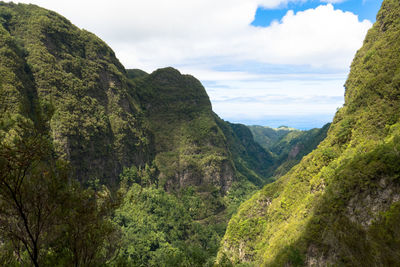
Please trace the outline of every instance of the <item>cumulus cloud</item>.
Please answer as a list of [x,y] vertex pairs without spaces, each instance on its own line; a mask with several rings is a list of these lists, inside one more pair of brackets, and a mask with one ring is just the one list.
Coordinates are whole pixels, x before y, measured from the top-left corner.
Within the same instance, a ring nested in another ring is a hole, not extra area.
[[141,67],[147,70],[161,66],[188,63],[207,58],[235,61],[242,60],[257,60],[265,63],[284,64],[304,64],[320,66],[347,68],[356,49],[360,47],[364,36],[371,23],[367,21],[358,22],[358,17],[352,13],[335,10],[330,4],[296,13],[289,11],[281,20],[266,28],[250,26],[258,6],[275,7],[285,4],[291,0],[185,0],[145,0],[124,1],[120,0],[89,0],[83,1],[31,0],[25,2],[33,2],[45,7],[55,10],[69,18],[72,22],[97,34],[108,42],[116,51],[121,61],[129,67]]
[[260,6],[264,8],[271,9],[279,7],[285,6],[290,2],[294,2],[303,3],[307,1],[308,0],[258,0],[257,3]]
[[273,23],[270,27],[264,28],[257,28],[253,34],[252,43],[258,44],[258,47],[253,45],[253,50],[252,54],[264,62],[280,64],[308,64],[316,66],[322,66],[334,68],[347,68],[355,52],[361,45],[366,32],[371,27],[372,23],[366,20],[359,22],[357,16],[349,12],[344,12],[340,10],[335,10],[331,4],[326,5],[322,5],[317,8],[295,13],[292,11],[288,11],[281,21]]
[[[262,7],[271,9],[284,6],[291,2],[304,2],[308,0],[152,0],[84,0],[71,0],[67,1],[55,0],[22,0],[18,2],[30,2],[55,11],[65,16],[73,23],[94,33],[107,42],[115,51],[118,57],[127,68],[139,68],[149,71],[166,66],[175,66],[185,73],[191,73],[204,82],[217,113],[226,118],[231,118],[278,115],[284,113],[288,115],[299,114],[300,108],[304,114],[322,113],[332,114],[341,102],[336,100],[343,95],[343,84],[351,61],[356,51],[361,45],[367,31],[372,25],[369,20],[359,21],[358,16],[352,13],[334,9],[333,4],[342,0],[321,0],[327,3],[316,8],[298,12],[289,11],[280,21],[276,21],[267,27],[255,27],[251,25],[258,7]],[[275,76],[273,81],[258,73],[244,70],[226,71],[217,67],[233,65],[239,66],[243,62],[252,62],[260,65],[265,64],[316,68],[326,73],[339,71],[342,76],[333,83],[329,81],[314,81],[318,74],[297,80],[283,83],[279,79],[289,79],[286,71],[283,76]],[[223,101],[223,95],[231,95],[237,98]],[[325,96],[327,101],[316,101],[315,96]],[[264,103],[259,102],[251,104],[250,99],[263,99]],[[275,98],[270,96],[279,91],[283,98]],[[297,101],[291,97],[299,97],[304,100]]]
[[345,0],[320,0],[321,2],[326,3],[336,4],[341,3],[347,1]]

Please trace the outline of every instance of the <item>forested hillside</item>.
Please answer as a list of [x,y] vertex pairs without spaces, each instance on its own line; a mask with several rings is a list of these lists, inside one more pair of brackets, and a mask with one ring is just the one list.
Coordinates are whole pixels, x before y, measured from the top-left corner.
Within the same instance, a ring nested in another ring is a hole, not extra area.
[[258,143],[263,147],[268,150],[288,134],[292,132],[296,132],[299,131],[299,130],[285,126],[281,126],[277,128],[273,128],[266,126],[255,125],[251,125],[249,126],[248,126],[252,133],[254,137],[254,140]]
[[125,70],[109,47],[93,34],[76,27],[60,15],[36,6],[0,2],[0,185],[0,265],[15,265],[53,266],[57,265],[96,266],[104,265],[135,266],[163,265],[172,266],[200,266],[213,264],[228,221],[240,203],[270,180],[277,165],[274,155],[255,142],[247,126],[222,121],[212,110],[208,95],[199,81],[172,68],[159,69],[150,74],[137,69]]
[[[70,162],[73,169],[73,176],[86,183],[97,181],[111,185],[116,183],[123,166],[132,165],[143,165],[151,159],[152,154],[151,141],[142,120],[140,106],[135,98],[128,92],[130,87],[125,70],[116,58],[113,51],[103,42],[91,33],[77,28],[64,18],[53,12],[31,5],[3,4],[0,7],[2,43],[2,60],[3,78],[2,95],[2,114],[15,112],[18,106],[26,109],[25,100],[34,97],[38,104],[51,106],[54,110],[50,120],[50,134],[53,140],[54,149],[58,157]],[[30,87],[22,91],[20,87]]]
[[317,128],[301,131],[296,129],[283,126],[278,128],[274,128],[252,125],[254,126],[248,126],[252,133],[255,141],[267,150],[271,152],[275,159],[274,168],[274,172],[272,176],[276,179],[285,174],[305,156],[315,149],[319,144],[319,143],[325,139],[330,126],[330,122],[321,128]]
[[233,265],[300,266],[305,265],[394,266],[399,264],[400,234],[399,222],[400,128],[400,3],[396,0],[384,0],[376,22],[354,59],[346,85],[345,105],[337,113],[332,123],[318,129],[299,131],[285,127],[276,129],[245,126],[224,121],[213,112],[209,97],[199,81],[172,68],[163,68],[150,73],[137,69],[125,70],[110,47],[93,34],[79,28],[57,13],[32,5],[0,2],[0,266],[194,266]]
[[326,139],[287,174],[275,182],[266,186],[240,207],[237,214],[230,221],[218,258],[220,263],[229,264],[246,263],[250,265],[279,266],[396,266],[400,263],[399,250],[400,230],[399,226],[400,164],[399,143],[400,139],[399,102],[400,88],[399,84],[400,56],[400,3],[396,0],[384,0],[376,22],[365,38],[364,45],[357,53],[351,66],[351,71],[346,83],[345,104],[337,113],[330,128]]

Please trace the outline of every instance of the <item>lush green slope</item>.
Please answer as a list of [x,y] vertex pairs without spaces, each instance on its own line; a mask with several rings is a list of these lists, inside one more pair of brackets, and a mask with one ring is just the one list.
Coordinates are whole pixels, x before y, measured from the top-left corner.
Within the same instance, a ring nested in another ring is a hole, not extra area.
[[128,69],[126,70],[127,74],[127,78],[129,79],[133,79],[141,77],[146,76],[149,74],[144,71],[139,69]]
[[70,162],[78,179],[85,182],[96,180],[114,185],[123,165],[141,165],[148,161],[151,155],[146,130],[142,125],[141,112],[137,101],[128,94],[129,85],[125,70],[116,58],[112,50],[103,42],[91,33],[77,28],[64,18],[53,12],[31,5],[20,5],[0,3],[1,32],[3,45],[2,50],[2,83],[9,81],[10,86],[1,86],[2,108],[10,112],[19,112],[18,109],[30,109],[26,102],[31,96],[33,87],[40,103],[48,103],[54,107],[54,114],[51,119],[50,126],[55,148],[60,157]]
[[226,122],[220,119],[213,113],[208,95],[199,81],[190,75],[183,75],[173,68],[165,68],[132,80],[134,84],[134,90],[137,94],[150,130],[154,136],[155,150],[156,154],[154,163],[159,173],[159,183],[167,189],[177,189],[188,186],[195,186],[201,190],[209,191],[209,186],[215,187],[223,193],[227,192],[234,182],[240,180],[248,180],[255,185],[261,185],[266,182],[266,178],[271,174],[268,170],[274,163],[272,156],[255,142],[246,127]]
[[363,47],[356,53],[346,85],[345,105],[337,113],[326,138],[317,149],[307,156],[287,174],[276,182],[266,186],[241,206],[237,214],[231,219],[219,253],[219,262],[248,262],[256,265],[279,266],[299,266],[304,265],[325,266],[329,265],[350,266],[395,266],[399,264],[400,229],[398,225],[400,210],[399,200],[400,194],[400,156],[399,152],[400,130],[400,82],[400,53],[400,3],[396,0],[384,0],[376,22],[368,33]]
[[[183,75],[171,68],[161,69],[149,74],[139,70],[125,70],[108,46],[92,34],[79,29],[58,14],[35,6],[0,2],[0,111],[1,149],[7,150],[5,141],[18,133],[18,127],[9,127],[16,118],[23,118],[34,128],[43,128],[41,134],[46,137],[50,147],[45,157],[55,162],[60,161],[68,172],[69,183],[64,180],[67,193],[94,208],[87,218],[79,205],[62,207],[62,200],[55,198],[63,211],[63,224],[69,216],[89,230],[75,229],[59,229],[65,236],[58,242],[73,242],[78,230],[100,240],[94,240],[93,264],[101,264],[113,257],[120,264],[154,264],[162,259],[171,265],[200,265],[210,263],[215,256],[228,219],[242,201],[267,181],[274,161],[271,155],[255,142],[250,132],[245,126],[230,124],[218,118],[212,111],[208,96],[199,81],[188,75]],[[47,247],[39,248],[37,258],[43,261],[67,260],[74,256],[72,244],[63,252],[61,245],[43,243]],[[113,218],[96,214],[96,205],[101,208],[104,203],[96,203],[104,193],[122,206],[115,210]],[[120,238],[111,241],[121,250],[116,255],[110,254],[104,240],[116,230]],[[95,189],[98,193],[82,191],[74,187],[74,178]],[[92,215],[94,226],[109,226],[111,218],[115,226],[98,232],[86,225]],[[118,194],[108,192],[104,185],[118,187],[121,178],[124,184]],[[7,169],[8,155],[0,155],[1,167]],[[23,249],[5,251],[11,255],[30,252]],[[9,244],[6,238],[1,231],[0,244]],[[48,166],[40,170],[44,173],[54,173]],[[46,242],[54,242],[45,229]],[[88,243],[83,242],[82,249],[88,249]],[[37,185],[24,184],[24,189]],[[43,195],[55,193],[44,190]],[[155,209],[164,211],[154,215]],[[0,208],[0,217],[4,215]]]
[[327,124],[320,128],[316,128],[309,130],[301,131],[296,129],[283,126],[276,128],[269,128],[271,127],[252,125],[254,126],[248,126],[252,133],[255,141],[268,151],[270,151],[275,158],[275,161],[273,169],[274,171],[273,175],[275,179],[285,174],[303,158],[317,147],[321,141],[325,139],[329,128],[331,124]]
[[251,125],[252,126],[248,126],[248,127],[251,131],[254,137],[254,140],[267,150],[270,150],[274,145],[275,144],[285,136],[291,132],[296,131],[300,131],[296,129],[283,126],[276,128],[272,128],[267,126]]
[[285,174],[294,166],[299,163],[302,158],[311,152],[326,138],[328,130],[329,130],[330,124],[326,124],[321,128],[315,128],[310,130],[304,131],[292,131],[287,134],[278,141],[279,142],[274,143],[270,149],[277,157],[276,164],[275,162],[276,169],[273,176],[277,177],[281,176]]
[[223,133],[216,124],[208,96],[199,81],[188,75],[181,75],[177,70],[170,68],[158,70],[140,80],[136,81],[136,89],[151,131],[154,135],[156,153],[155,164],[160,173],[158,182],[167,189],[176,189],[188,186],[205,186],[204,190],[208,191],[208,186],[215,186],[226,192],[235,178],[235,171]]

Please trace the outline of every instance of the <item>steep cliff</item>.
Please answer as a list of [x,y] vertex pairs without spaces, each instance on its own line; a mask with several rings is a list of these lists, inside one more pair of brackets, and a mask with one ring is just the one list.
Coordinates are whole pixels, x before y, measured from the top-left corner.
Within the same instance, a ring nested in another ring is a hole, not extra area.
[[400,3],[396,0],[384,0],[377,17],[377,21],[367,35],[363,46],[357,53],[351,66],[351,70],[346,84],[345,105],[337,112],[326,138],[317,149],[307,156],[287,174],[276,182],[266,186],[241,206],[237,214],[231,219],[219,253],[219,262],[232,263],[246,262],[250,264],[272,266],[325,266],[329,265],[350,266],[396,266],[400,261],[398,251],[400,247],[400,229],[397,222],[400,218],[400,156],[399,152],[400,130],[400,53]]
[[[12,4],[0,3],[2,53],[1,104],[2,113],[23,113],[28,116],[32,115],[33,102],[47,106],[54,112],[50,123],[54,146],[58,156],[70,162],[75,177],[82,182],[92,184],[96,181],[115,186],[123,167],[135,166],[140,167],[154,163],[159,175],[159,183],[170,189],[176,189],[188,186],[204,186],[207,192],[207,186],[216,186],[223,192],[227,191],[238,174],[224,133],[217,123],[218,118],[212,111],[211,104],[203,87],[197,79],[187,75],[181,75],[178,71],[171,68],[161,69],[151,74],[136,69],[126,71],[115,56],[114,52],[102,41],[92,34],[84,30],[80,30],[60,15],[33,5]],[[257,173],[258,185],[263,183],[265,173]]]
[[[255,142],[251,133],[244,125],[231,124],[220,119],[212,110],[211,104],[205,90],[199,81],[172,68],[159,69],[150,74],[137,70],[125,70],[109,47],[93,34],[79,29],[58,14],[35,6],[0,2],[0,127],[2,139],[10,138],[19,130],[8,125],[8,117],[17,117],[28,124],[41,130],[49,147],[48,159],[61,159],[69,180],[66,184],[74,184],[73,178],[96,190],[86,196],[91,199],[93,213],[104,204],[110,214],[99,216],[99,220],[113,225],[109,230],[118,227],[121,235],[108,243],[102,239],[101,231],[94,235],[102,241],[97,246],[118,247],[113,253],[120,253],[117,259],[128,264],[148,265],[170,257],[170,266],[212,263],[227,221],[238,205],[260,186],[268,182],[276,167],[276,160],[271,153]],[[37,253],[58,259],[64,251],[56,251],[50,246]],[[119,190],[122,205],[117,209],[118,199],[112,199],[111,203],[96,203],[102,199],[115,197],[115,190],[108,190],[107,186]],[[90,216],[86,218],[85,207],[81,209],[72,223],[91,222]],[[8,256],[13,259],[26,251],[18,241],[15,245],[18,250],[7,250]],[[75,213],[74,204],[66,205],[57,197],[63,214]],[[68,240],[89,242],[84,247],[90,247],[90,238],[82,240],[65,232]],[[58,247],[63,245],[51,240],[49,232],[40,232]],[[56,191],[46,188],[40,188],[47,194],[57,196]],[[52,174],[53,170],[42,169],[43,175]],[[8,164],[7,158],[2,156],[2,166]],[[0,245],[4,246],[5,236],[1,236]],[[81,230],[90,237],[92,232]],[[37,196],[36,201],[46,202]],[[32,189],[24,191],[38,193]],[[81,232],[79,227],[72,229]]]
[[34,96],[37,103],[45,104],[53,107],[54,113],[51,119],[51,133],[58,156],[70,162],[76,178],[84,182],[98,180],[102,183],[115,184],[123,165],[142,165],[151,159],[152,151],[149,145],[148,133],[143,124],[140,106],[135,98],[128,94],[129,84],[125,70],[116,58],[113,51],[103,42],[91,33],[77,28],[64,18],[53,12],[31,5],[0,3],[1,32],[3,45],[1,63],[4,74],[1,80],[1,110],[13,113],[22,111],[26,113],[29,108],[25,103]]
[[158,70],[140,80],[136,81],[135,91],[137,91],[141,105],[144,111],[150,129],[154,136],[156,154],[155,159],[155,164],[160,173],[159,177],[160,183],[169,189],[176,189],[188,186],[213,185],[218,187],[225,192],[230,186],[235,178],[235,171],[229,150],[226,143],[224,134],[216,124],[209,99],[206,92],[199,81],[189,75],[181,75],[177,70],[170,68]]

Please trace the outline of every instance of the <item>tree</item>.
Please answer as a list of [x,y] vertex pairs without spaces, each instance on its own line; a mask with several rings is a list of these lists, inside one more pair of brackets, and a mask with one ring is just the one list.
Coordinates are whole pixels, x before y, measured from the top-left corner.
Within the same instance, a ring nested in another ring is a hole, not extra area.
[[[3,239],[10,240],[19,256],[21,248],[20,243],[26,251],[33,265],[38,266],[42,248],[47,245],[45,240],[52,236],[51,232],[59,211],[59,206],[56,200],[60,200],[62,196],[58,195],[61,186],[65,186],[59,181],[63,178],[54,172],[55,166],[51,166],[47,159],[50,154],[50,145],[46,137],[35,128],[32,121],[19,115],[3,119],[0,134],[1,139],[0,148],[0,229]],[[20,261],[24,260],[18,256]]]
[[112,257],[116,249],[108,244],[118,242],[118,236],[112,223],[108,219],[118,202],[113,200],[112,194],[105,187],[100,191],[96,192],[89,189],[83,189],[77,181],[69,179],[68,172],[68,165],[55,159],[46,129],[42,126],[38,127],[30,119],[17,115],[6,118],[0,121],[0,248],[3,252],[0,256],[0,264],[13,261],[22,265],[30,261],[32,265],[37,266],[50,265],[97,266],[105,262]]

